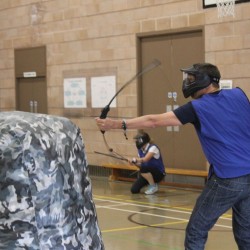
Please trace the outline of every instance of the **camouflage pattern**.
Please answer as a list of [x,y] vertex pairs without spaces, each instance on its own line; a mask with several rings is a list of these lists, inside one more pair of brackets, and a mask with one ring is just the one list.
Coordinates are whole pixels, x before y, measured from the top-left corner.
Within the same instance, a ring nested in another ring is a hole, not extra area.
[[89,177],[83,141],[79,128],[66,118],[46,115],[14,111],[15,112],[0,112],[0,249],[18,250],[23,249],[33,250],[37,249],[42,250],[52,249],[57,250],[81,250],[103,250],[104,248],[97,220],[96,212],[92,197],[92,189]]

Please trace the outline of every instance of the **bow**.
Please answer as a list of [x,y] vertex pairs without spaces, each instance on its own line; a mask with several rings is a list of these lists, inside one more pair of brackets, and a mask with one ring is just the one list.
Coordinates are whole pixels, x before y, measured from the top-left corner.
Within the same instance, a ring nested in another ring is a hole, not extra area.
[[[108,113],[110,110],[110,106],[113,101],[118,94],[127,86],[134,80],[141,76],[147,72],[153,69],[161,64],[160,60],[154,59],[152,62],[145,66],[142,70],[137,73],[128,81],[121,87],[111,99],[109,103],[102,109],[100,116],[101,119],[105,119],[106,118]],[[101,129],[101,131],[103,135],[103,139],[106,147],[111,154],[120,158],[124,158],[125,159],[124,157],[116,152],[108,145],[105,135],[105,131],[102,131]]]
[[94,153],[106,156],[121,160],[128,162],[128,159],[127,159],[122,156],[121,157],[110,154],[100,152],[96,151],[94,151]]
[[[111,154],[101,153],[103,152],[94,151],[94,153],[110,157],[121,160],[128,162],[128,159],[124,158],[123,156],[119,157],[116,156]],[[132,162],[132,164],[138,167],[138,170],[135,171],[130,174],[130,176],[131,176],[139,172],[140,168],[140,165],[136,164],[136,162]]]

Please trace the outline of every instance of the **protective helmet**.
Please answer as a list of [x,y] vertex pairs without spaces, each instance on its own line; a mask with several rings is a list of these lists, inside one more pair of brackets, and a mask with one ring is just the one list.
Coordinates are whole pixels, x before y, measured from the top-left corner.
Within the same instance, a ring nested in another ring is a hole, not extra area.
[[219,71],[217,67],[214,65],[207,63],[197,63],[199,64],[195,64],[191,67],[186,69],[181,69],[181,71],[188,74],[193,75],[195,79],[194,81],[189,81],[191,80],[187,78],[183,80],[182,90],[183,92],[184,97],[187,98],[192,95],[199,90],[203,89],[207,87],[212,83],[219,84],[219,81],[221,76]]
[[140,149],[145,145],[150,142],[151,139],[150,138],[148,134],[144,132],[138,134],[134,137],[137,149]]

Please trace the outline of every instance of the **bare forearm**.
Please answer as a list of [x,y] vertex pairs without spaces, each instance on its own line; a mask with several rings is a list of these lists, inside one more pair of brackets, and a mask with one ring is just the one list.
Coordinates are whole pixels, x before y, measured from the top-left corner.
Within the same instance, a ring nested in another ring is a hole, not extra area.
[[143,116],[127,120],[126,122],[128,130],[129,129],[139,129],[154,128],[162,126],[162,121],[159,120],[159,115],[147,115]]
[[[166,112],[168,113],[159,114],[155,114],[142,116],[126,120],[126,128],[129,129],[143,129],[160,127],[169,126],[176,126],[181,125],[180,121],[176,117],[173,112]],[[123,120],[119,119],[118,120],[108,119],[110,118],[104,119],[96,118],[96,122],[98,126],[101,130],[120,129],[122,128],[122,124]]]

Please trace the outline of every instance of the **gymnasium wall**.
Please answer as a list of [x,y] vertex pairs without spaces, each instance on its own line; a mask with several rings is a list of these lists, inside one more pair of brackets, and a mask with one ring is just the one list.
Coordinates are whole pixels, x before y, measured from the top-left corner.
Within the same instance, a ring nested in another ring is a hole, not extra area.
[[[101,135],[95,125],[94,117],[99,112],[84,111],[75,110],[71,111],[64,108],[63,97],[63,79],[68,76],[78,76],[82,74],[90,75],[99,72],[115,71],[117,79],[117,87],[119,88],[137,72],[136,34],[159,32],[177,32],[181,30],[203,27],[204,31],[205,55],[206,61],[218,65],[224,79],[232,79],[235,86],[242,87],[250,98],[250,3],[236,4],[235,18],[229,17],[218,19],[216,8],[203,9],[202,0],[20,0],[16,1],[0,0],[0,111],[16,110],[14,54],[14,49],[41,46],[45,45],[47,53],[47,74],[48,114],[70,117],[80,127],[83,132],[89,164],[98,165],[103,159],[93,153],[94,150],[101,151],[106,151]],[[137,105],[136,84],[132,84],[122,92],[117,100],[118,111],[116,116],[123,117],[133,117],[137,115]],[[128,132],[129,140],[125,141],[121,131],[107,132],[107,139],[117,151],[129,156],[134,154],[135,150],[131,136],[135,131]],[[35,5],[37,12],[33,13]]]

